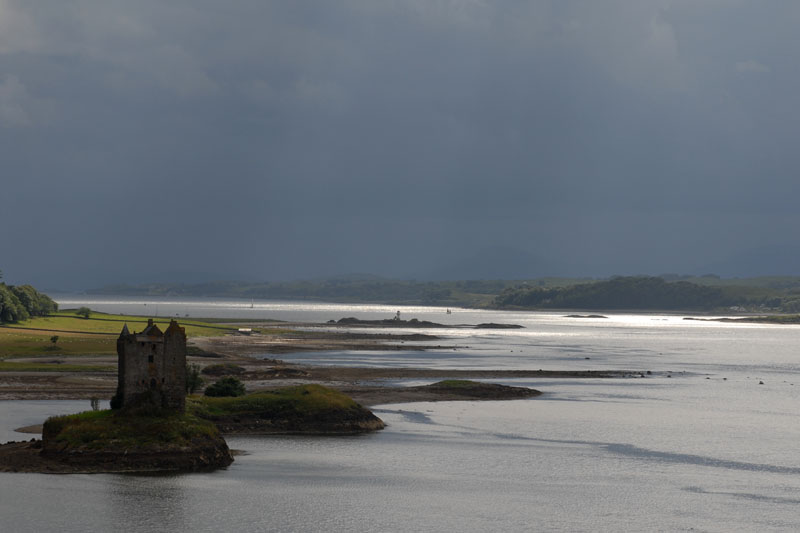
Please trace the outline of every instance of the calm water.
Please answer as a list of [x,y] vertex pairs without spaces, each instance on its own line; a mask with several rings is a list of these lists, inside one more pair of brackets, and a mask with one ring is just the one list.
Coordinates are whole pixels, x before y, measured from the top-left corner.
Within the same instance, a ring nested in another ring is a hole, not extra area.
[[[378,406],[375,410],[390,426],[375,435],[339,438],[231,438],[231,447],[248,452],[226,470],[208,474],[168,476],[80,475],[76,476],[0,475],[0,529],[11,531],[165,531],[343,531],[561,530],[572,531],[784,531],[800,529],[800,424],[796,415],[800,391],[797,351],[800,328],[688,322],[679,317],[651,315],[613,315],[606,319],[567,319],[558,314],[493,312],[400,307],[401,315],[453,325],[484,322],[508,322],[526,325],[524,330],[477,331],[448,327],[432,332],[445,337],[434,352],[294,354],[291,359],[322,364],[435,366],[441,368],[595,369],[620,368],[653,372],[648,378],[600,380],[514,380],[505,382],[536,387],[546,393],[538,399],[508,402],[444,402]],[[349,316],[388,319],[399,307],[254,302],[169,301],[158,301],[159,314],[271,318],[317,322]],[[47,415],[88,408],[88,402],[0,402],[0,439],[22,439],[9,429],[39,421]],[[65,306],[84,305],[103,310],[141,314],[145,302],[75,299]]]

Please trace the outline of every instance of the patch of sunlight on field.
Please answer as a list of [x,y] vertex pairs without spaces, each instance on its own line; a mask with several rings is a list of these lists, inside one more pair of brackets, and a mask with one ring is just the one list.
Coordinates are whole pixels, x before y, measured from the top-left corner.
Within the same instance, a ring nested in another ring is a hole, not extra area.
[[[69,311],[61,311],[52,316],[34,318],[14,324],[7,324],[0,326],[0,359],[12,356],[71,356],[116,354],[116,338],[126,322],[131,331],[140,331],[144,329],[149,317],[106,314],[93,312],[89,318],[82,318]],[[187,322],[179,321],[180,325],[185,328],[188,337],[209,336],[218,336],[228,334],[237,330],[229,326],[222,326],[195,321]],[[155,322],[163,332],[168,327],[170,318],[154,318]],[[50,340],[54,335],[59,337],[55,344]]]
[[[24,328],[33,328],[74,332],[119,334],[123,324],[127,323],[130,330],[142,331],[151,317],[127,315],[118,315],[93,312],[89,318],[82,318],[69,311],[61,311],[53,315],[45,317],[36,317],[12,326]],[[237,331],[235,327],[212,324],[194,320],[190,321],[178,320],[179,324],[186,329],[187,336],[216,336]],[[170,318],[163,318],[155,317],[154,321],[162,331],[168,327]]]

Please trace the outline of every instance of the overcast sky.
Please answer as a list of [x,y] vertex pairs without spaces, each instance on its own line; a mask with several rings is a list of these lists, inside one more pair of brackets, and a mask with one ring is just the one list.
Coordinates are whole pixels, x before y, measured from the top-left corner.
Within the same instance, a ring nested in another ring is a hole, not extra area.
[[363,272],[395,277],[530,277],[551,274],[599,276],[636,273],[700,273],[711,267],[726,275],[800,273],[798,243],[800,184],[800,2],[717,0],[655,1],[303,0],[156,1],[0,0],[0,266],[7,282],[58,288],[92,287],[111,282],[214,279],[275,280]]

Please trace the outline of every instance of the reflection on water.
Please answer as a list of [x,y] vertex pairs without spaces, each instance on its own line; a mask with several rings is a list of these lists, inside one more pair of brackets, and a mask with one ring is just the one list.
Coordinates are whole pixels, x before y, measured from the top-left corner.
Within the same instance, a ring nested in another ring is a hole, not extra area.
[[[84,475],[76,476],[0,475],[0,509],[4,530],[15,531],[165,531],[342,531],[564,530],[715,531],[797,530],[800,526],[796,505],[800,499],[800,466],[796,452],[800,429],[796,414],[800,391],[796,353],[800,328],[688,322],[672,316],[611,316],[607,319],[567,319],[554,314],[465,311],[434,318],[437,309],[421,309],[417,318],[451,323],[520,322],[527,329],[475,334],[452,328],[441,329],[444,341],[463,346],[455,351],[297,354],[297,360],[342,364],[405,365],[447,368],[623,368],[653,370],[647,378],[581,380],[521,379],[504,381],[545,391],[540,398],[519,401],[421,403],[378,406],[374,411],[389,424],[383,432],[359,437],[229,438],[230,447],[248,451],[225,471],[177,476]],[[31,402],[0,402],[3,425],[24,426],[54,407]],[[381,319],[362,306],[340,306],[321,313]],[[306,321],[322,312],[317,307],[286,303]],[[88,408],[88,402],[61,405],[65,411]],[[180,302],[168,305],[207,306],[208,302]]]
[[[177,476],[112,476],[115,478],[105,496],[105,506],[108,510],[109,518],[112,524],[132,524],[137,529],[147,531],[161,531],[166,524],[183,524],[187,522],[186,514],[189,510],[188,501],[191,497]],[[133,508],[130,502],[139,502]]]

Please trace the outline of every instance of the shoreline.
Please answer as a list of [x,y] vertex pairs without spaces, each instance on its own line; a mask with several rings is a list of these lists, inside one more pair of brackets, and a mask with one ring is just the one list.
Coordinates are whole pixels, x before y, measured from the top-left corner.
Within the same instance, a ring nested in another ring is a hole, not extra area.
[[[391,401],[393,386],[373,383],[385,380],[418,379],[504,379],[525,378],[568,379],[644,377],[642,369],[581,371],[565,370],[508,370],[494,369],[484,370],[371,367],[319,366],[292,364],[273,358],[262,358],[257,356],[309,352],[350,351],[369,351],[406,352],[445,349],[452,351],[464,348],[460,346],[434,344],[440,337],[421,333],[343,332],[322,323],[298,323],[281,323],[276,331],[247,335],[233,335],[190,338],[187,362],[203,367],[219,363],[234,363],[245,371],[235,377],[244,381],[249,392],[300,383],[316,383],[345,390],[365,398],[375,396],[374,387],[381,386],[390,389],[380,395]],[[108,399],[113,395],[117,384],[116,355],[62,356],[48,354],[46,362],[52,364],[52,371],[0,371],[0,400],[41,400]],[[42,361],[41,357],[27,355],[7,358],[8,362],[31,363]],[[89,365],[104,365],[108,370],[88,369]],[[208,383],[222,376],[203,376]],[[70,371],[57,371],[63,366],[69,365]],[[87,370],[71,370],[85,364]],[[367,384],[362,382],[368,382],[370,393],[362,392]]]
[[[295,365],[271,360],[263,361],[248,359],[224,359],[242,366],[247,370],[236,377],[245,383],[249,392],[272,389],[289,385],[317,383],[342,391],[362,403],[356,396],[372,397],[378,389],[385,390],[381,395],[386,401],[380,403],[397,403],[392,397],[407,398],[402,391],[405,387],[379,383],[386,380],[492,379],[496,380],[530,378],[553,379],[585,379],[644,378],[647,372],[636,370],[513,370],[489,369],[475,370],[453,369],[435,369],[395,367],[376,368],[370,367],[342,367]],[[103,401],[111,397],[116,387],[116,374],[100,376],[79,372],[71,373],[40,373],[18,373],[14,376],[0,375],[0,401],[45,400],[87,400],[98,398]]]

